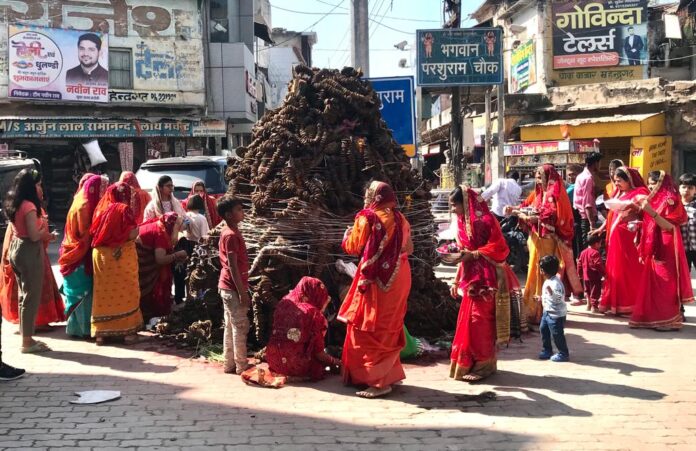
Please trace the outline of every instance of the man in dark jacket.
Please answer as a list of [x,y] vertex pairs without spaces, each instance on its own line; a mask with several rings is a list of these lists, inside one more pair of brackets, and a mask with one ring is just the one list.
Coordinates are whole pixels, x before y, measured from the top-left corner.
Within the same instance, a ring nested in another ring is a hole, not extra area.
[[108,85],[108,71],[99,65],[99,59],[101,52],[102,42],[100,37],[93,33],[85,33],[78,38],[78,56],[80,64],[66,72],[66,84],[101,85]]
[[629,36],[625,38],[624,43],[624,51],[628,60],[630,66],[636,66],[641,64],[640,55],[641,57],[641,52],[644,47],[643,41],[640,36],[636,36],[634,33],[634,28],[629,26],[628,30]]

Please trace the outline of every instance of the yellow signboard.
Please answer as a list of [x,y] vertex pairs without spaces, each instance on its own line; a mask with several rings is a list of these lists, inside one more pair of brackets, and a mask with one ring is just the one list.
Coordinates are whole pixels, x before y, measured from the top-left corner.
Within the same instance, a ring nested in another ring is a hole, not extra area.
[[663,170],[669,173],[671,169],[672,143],[672,137],[668,136],[647,136],[645,137],[635,137],[631,139],[630,167],[638,169],[644,179],[647,179],[648,174],[653,171]]

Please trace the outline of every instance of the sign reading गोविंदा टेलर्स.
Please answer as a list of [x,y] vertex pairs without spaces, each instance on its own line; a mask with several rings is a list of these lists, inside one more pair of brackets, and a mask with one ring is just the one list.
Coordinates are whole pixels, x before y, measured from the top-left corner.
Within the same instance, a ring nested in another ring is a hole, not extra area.
[[417,30],[417,85],[424,86],[493,85],[502,83],[504,73],[502,44],[502,30],[498,28],[476,28],[472,29],[441,29]]
[[648,0],[569,0],[552,2],[553,64],[554,69],[563,69],[620,66],[640,66],[648,57],[647,27],[648,19]]
[[96,102],[108,102],[108,36],[102,33],[57,29],[13,24],[9,26],[9,97],[30,100],[49,100]]

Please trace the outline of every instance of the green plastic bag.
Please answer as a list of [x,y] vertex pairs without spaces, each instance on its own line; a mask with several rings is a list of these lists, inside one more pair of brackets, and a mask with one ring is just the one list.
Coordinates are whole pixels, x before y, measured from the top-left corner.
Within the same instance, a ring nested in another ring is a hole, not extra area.
[[412,337],[408,331],[405,324],[403,328],[406,340],[405,346],[403,348],[400,353],[400,359],[407,359],[414,358],[418,356],[420,351],[420,341],[416,338]]

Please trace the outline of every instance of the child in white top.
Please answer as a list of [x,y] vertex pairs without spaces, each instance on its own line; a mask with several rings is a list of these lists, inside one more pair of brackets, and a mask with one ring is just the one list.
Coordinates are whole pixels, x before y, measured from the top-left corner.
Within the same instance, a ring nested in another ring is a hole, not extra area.
[[[543,312],[540,324],[540,330],[542,337],[542,350],[538,358],[545,360],[550,359],[555,362],[569,362],[569,352],[564,333],[564,328],[567,311],[565,300],[565,289],[563,283],[558,275],[560,264],[559,259],[551,254],[540,258],[539,266],[545,278],[542,290],[542,300]],[[551,340],[552,336],[558,352],[553,355]]]

